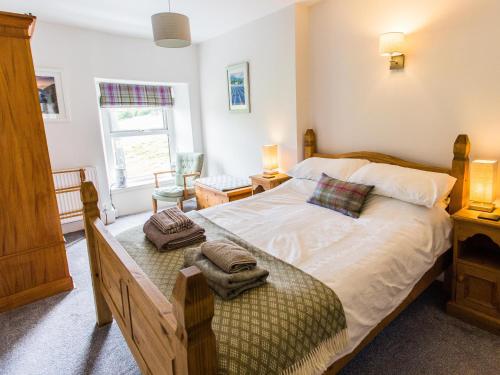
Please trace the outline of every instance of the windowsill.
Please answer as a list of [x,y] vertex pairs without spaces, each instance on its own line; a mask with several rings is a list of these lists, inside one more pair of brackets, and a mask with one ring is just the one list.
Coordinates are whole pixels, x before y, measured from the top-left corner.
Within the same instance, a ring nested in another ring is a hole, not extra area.
[[[123,187],[118,187],[111,185],[111,194],[117,194],[126,193],[132,191],[155,188],[154,179],[149,180],[145,180],[135,181],[128,182],[127,186]],[[161,186],[170,185],[174,183],[175,179],[173,178],[165,178],[159,180]]]

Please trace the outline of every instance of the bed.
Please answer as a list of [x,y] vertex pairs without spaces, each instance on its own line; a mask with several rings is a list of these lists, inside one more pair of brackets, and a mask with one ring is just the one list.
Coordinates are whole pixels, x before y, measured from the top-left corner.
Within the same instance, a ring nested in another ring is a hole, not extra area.
[[[313,276],[336,291],[343,304],[349,329],[347,345],[329,358],[326,373],[335,374],[348,362],[444,271],[448,270],[451,224],[448,214],[441,208],[427,209],[387,197],[371,196],[361,218],[357,221],[306,205],[305,200],[316,185],[311,181],[293,179],[277,188],[247,199],[200,211],[201,216],[282,260]],[[97,192],[90,181],[81,188],[98,326],[116,320],[142,372],[153,374],[214,374],[218,372],[216,341],[212,326],[214,314],[214,297],[200,271],[194,267],[179,271],[169,300],[148,277],[118,240],[109,234],[98,217]],[[468,194],[469,141],[466,135],[460,135],[454,143],[454,156],[451,168],[442,168],[405,161],[391,156],[370,152],[357,152],[346,154],[317,154],[315,135],[311,129],[304,135],[304,157],[364,159],[416,169],[450,174],[457,179],[450,196],[448,212],[453,213],[466,205]],[[411,219],[393,220],[397,214]],[[328,230],[334,225],[335,231]]]

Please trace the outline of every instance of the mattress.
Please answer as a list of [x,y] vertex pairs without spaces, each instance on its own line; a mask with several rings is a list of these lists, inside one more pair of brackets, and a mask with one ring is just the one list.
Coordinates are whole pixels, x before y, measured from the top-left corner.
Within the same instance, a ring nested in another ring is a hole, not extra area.
[[447,212],[441,207],[428,208],[381,196],[370,195],[359,219],[353,219],[331,210],[306,203],[317,182],[301,179],[292,179],[274,189],[243,200],[198,211],[203,216],[265,251],[295,266],[313,276],[334,290],[340,298],[345,311],[349,333],[349,343],[345,350],[331,359],[331,363],[350,352],[388,315],[406,298],[419,280],[433,265],[436,259],[451,246],[451,220]]

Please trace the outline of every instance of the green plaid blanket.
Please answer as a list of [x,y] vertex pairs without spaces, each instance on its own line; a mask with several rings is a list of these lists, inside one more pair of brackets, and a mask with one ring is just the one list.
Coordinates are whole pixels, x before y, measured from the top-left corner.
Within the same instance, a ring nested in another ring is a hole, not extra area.
[[[327,369],[328,361],[347,344],[347,331],[346,320],[341,302],[332,290],[313,277],[249,244],[195,212],[188,215],[199,225],[206,229],[207,240],[226,238],[248,249],[256,258],[259,266],[270,271],[267,284],[244,293],[233,300],[223,300],[215,294],[215,311],[212,327],[216,336],[219,370],[219,374],[320,374]],[[184,251],[199,244],[176,250],[159,253],[145,237],[141,226],[133,228],[118,235],[117,239],[157,287],[170,299],[178,271],[182,268],[184,261]]]

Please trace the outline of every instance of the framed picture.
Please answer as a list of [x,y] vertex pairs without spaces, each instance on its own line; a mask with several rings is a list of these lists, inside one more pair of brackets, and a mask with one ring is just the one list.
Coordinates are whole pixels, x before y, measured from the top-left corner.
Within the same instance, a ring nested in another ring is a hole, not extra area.
[[249,79],[249,66],[248,62],[232,65],[227,67],[228,96],[229,100],[229,112],[243,112],[250,113],[250,102]]
[[53,121],[69,121],[69,115],[63,90],[62,75],[62,71],[49,69],[37,69],[35,74],[41,109],[44,120]]

